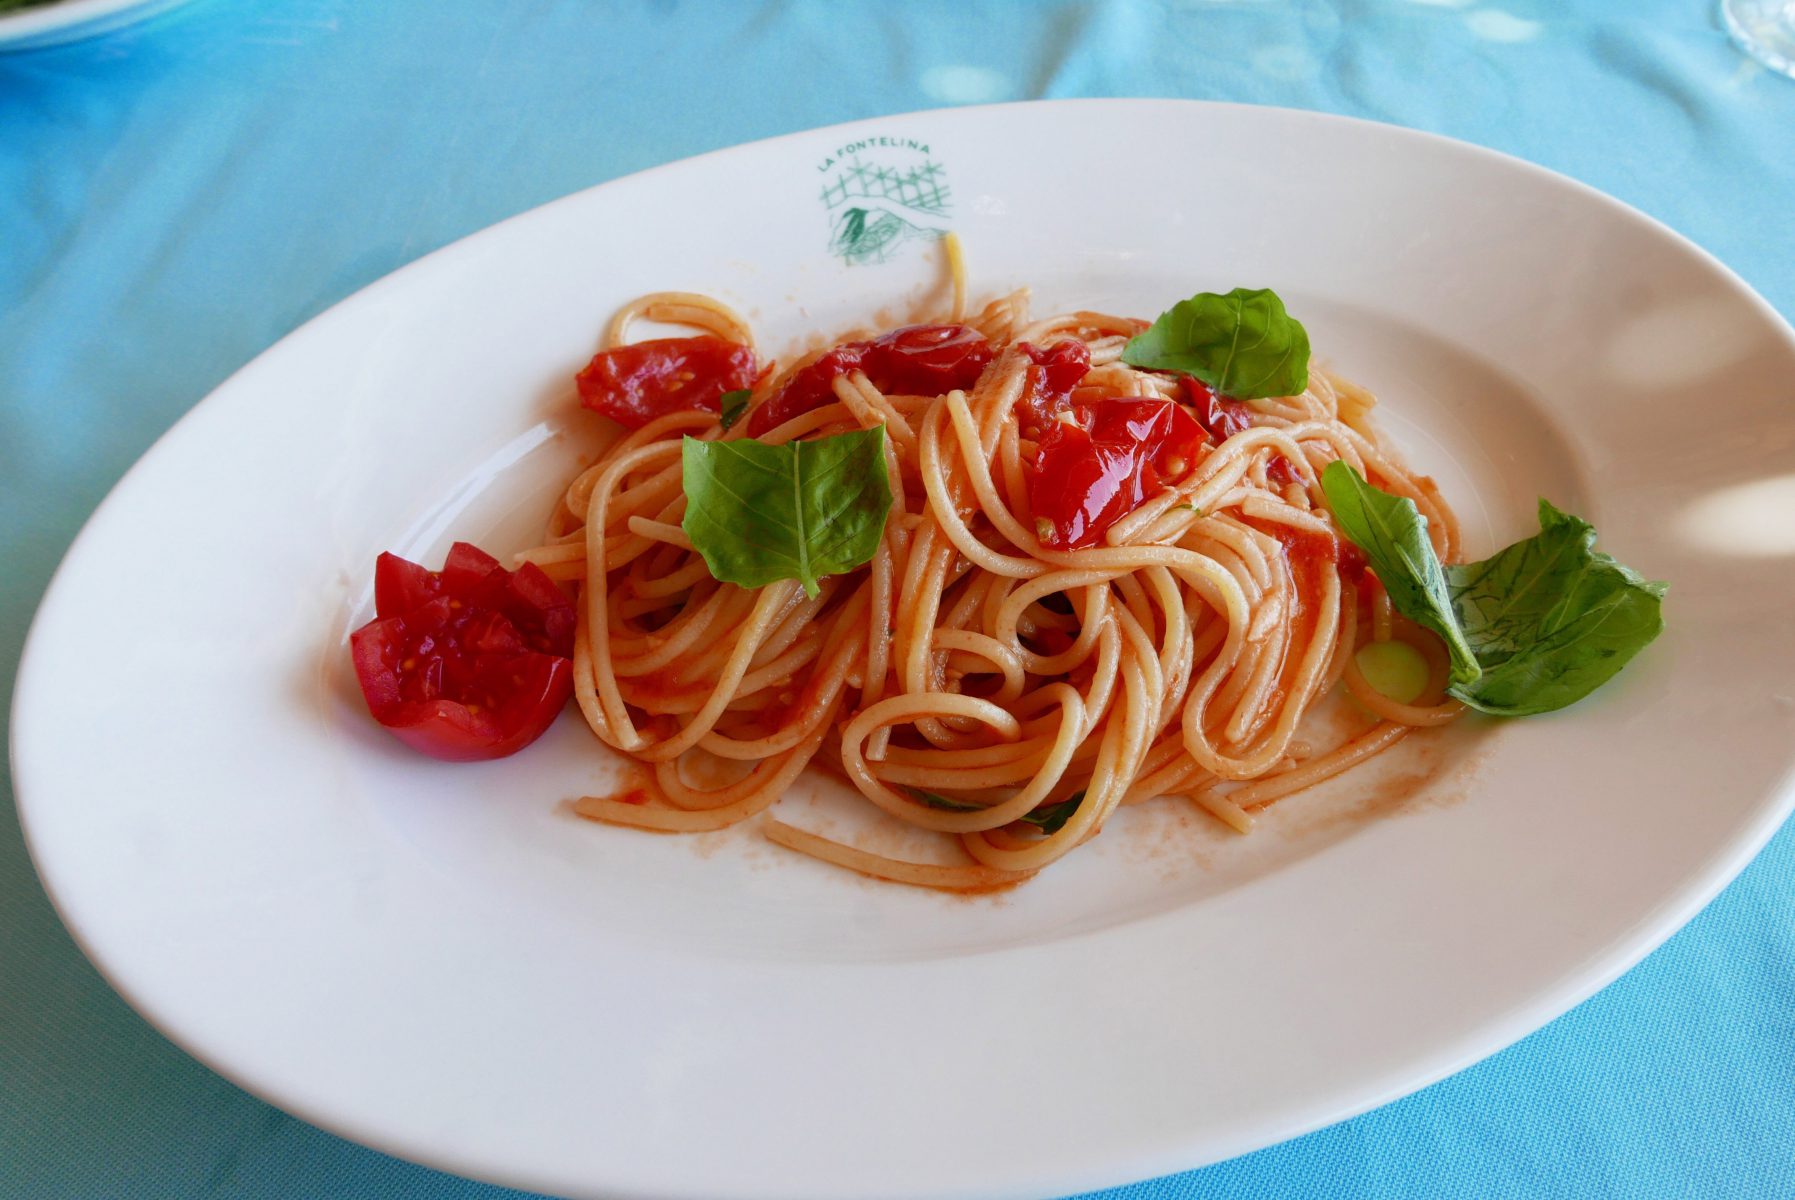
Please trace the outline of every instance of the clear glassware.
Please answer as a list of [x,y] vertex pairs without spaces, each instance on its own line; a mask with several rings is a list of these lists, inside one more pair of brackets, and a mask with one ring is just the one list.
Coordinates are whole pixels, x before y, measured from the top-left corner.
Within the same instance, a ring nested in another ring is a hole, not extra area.
[[1721,0],[1722,17],[1733,40],[1749,54],[1774,70],[1795,77],[1795,0]]

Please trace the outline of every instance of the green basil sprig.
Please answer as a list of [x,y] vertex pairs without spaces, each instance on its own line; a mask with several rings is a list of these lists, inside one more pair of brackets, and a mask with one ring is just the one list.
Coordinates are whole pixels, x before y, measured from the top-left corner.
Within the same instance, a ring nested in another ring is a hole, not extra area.
[[853,570],[868,562],[876,552],[892,500],[886,465],[883,426],[806,441],[794,441],[775,446],[750,439],[714,442],[685,437],[682,450],[683,485],[687,504],[682,526],[716,580],[757,588],[786,578],[800,581],[808,595],[817,595],[820,578]]
[[743,388],[724,392],[719,399],[721,428],[729,430],[746,411],[751,395],[750,389]]
[[1125,345],[1122,357],[1125,363],[1144,369],[1170,371],[1194,376],[1222,396],[1243,400],[1300,394],[1306,387],[1310,347],[1305,327],[1289,314],[1273,290],[1237,288],[1226,294],[1200,293],[1175,305]]
[[[1019,820],[1037,826],[1046,836],[1058,832],[1072,816],[1085,795],[1085,791],[1081,790],[1064,800],[1037,808],[1022,816]],[[965,812],[978,811],[985,807],[956,800],[920,789],[912,788],[910,792],[926,806],[946,811]]]
[[1594,550],[1595,528],[1541,499],[1539,506],[1540,533],[1479,562],[1442,568],[1426,535],[1426,523],[1410,500],[1373,488],[1347,464],[1335,461],[1322,472],[1322,488],[1342,532],[1363,551],[1401,614],[1442,634],[1452,660],[1451,695],[1486,713],[1513,716],[1555,711],[1581,699],[1611,678],[1662,631],[1661,601],[1667,587]]
[[1585,520],[1563,512],[1542,498],[1539,502],[1540,534],[1507,547],[1484,561],[1446,569],[1455,609],[1484,671],[1469,702],[1485,712],[1516,716],[1548,711],[1573,703],[1604,683],[1662,631],[1661,603],[1667,584],[1646,579],[1608,555],[1593,550],[1597,532]]
[[1046,835],[1057,833],[1073,815],[1084,798],[1085,792],[1081,790],[1063,801],[1037,808],[1025,815],[1020,819],[1036,826]]
[[969,812],[982,811],[986,806],[957,800],[932,792],[917,788],[908,788],[912,795],[925,806],[945,811],[958,812]]
[[1481,666],[1456,617],[1445,572],[1429,541],[1426,521],[1410,498],[1393,496],[1372,486],[1347,464],[1336,460],[1323,469],[1322,478],[1323,493],[1341,531],[1363,550],[1399,613],[1437,633],[1446,642],[1451,664],[1450,674],[1453,685],[1471,684],[1481,675]]

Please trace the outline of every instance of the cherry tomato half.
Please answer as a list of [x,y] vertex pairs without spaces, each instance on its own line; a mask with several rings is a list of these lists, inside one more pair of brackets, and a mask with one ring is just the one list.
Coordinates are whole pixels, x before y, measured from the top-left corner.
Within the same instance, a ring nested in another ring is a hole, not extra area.
[[351,649],[358,680],[372,716],[392,734],[422,753],[448,761],[484,760],[510,755],[541,736],[571,696],[575,613],[569,598],[533,563],[508,572],[495,559],[467,543],[455,543],[439,573],[390,554],[381,554],[376,567],[376,618],[351,635]]
[[684,338],[657,339],[628,344],[597,354],[575,379],[582,404],[633,430],[669,413],[688,410],[718,411],[720,398],[726,392],[751,386],[757,374],[754,353],[749,347],[709,335]]
[[1042,544],[1054,549],[1078,549],[1097,545],[1112,525],[1160,489],[1162,479],[1181,478],[1192,466],[1204,433],[1187,409],[1167,400],[1117,399],[1075,405],[1053,421],[1038,442],[1038,455],[1028,476],[1029,495]]
[[833,398],[832,380],[859,368],[882,393],[936,395],[958,388],[971,388],[994,355],[985,336],[963,325],[924,325],[896,329],[868,342],[843,343],[794,373],[783,389],[750,414],[748,433],[756,437],[797,416],[830,402]]

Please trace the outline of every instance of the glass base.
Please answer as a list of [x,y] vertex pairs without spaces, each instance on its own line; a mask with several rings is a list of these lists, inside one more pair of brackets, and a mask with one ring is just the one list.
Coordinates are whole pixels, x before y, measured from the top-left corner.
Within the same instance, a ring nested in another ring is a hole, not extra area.
[[1750,55],[1773,69],[1795,78],[1795,0],[1722,0],[1720,7],[1725,24],[1733,40]]

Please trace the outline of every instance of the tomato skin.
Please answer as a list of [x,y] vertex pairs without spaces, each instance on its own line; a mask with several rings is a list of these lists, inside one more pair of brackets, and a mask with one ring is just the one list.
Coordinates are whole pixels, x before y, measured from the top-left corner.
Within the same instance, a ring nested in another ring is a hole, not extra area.
[[1028,474],[1028,490],[1041,542],[1050,549],[1079,549],[1097,545],[1111,526],[1160,489],[1162,479],[1182,477],[1193,465],[1204,432],[1187,410],[1167,400],[1116,399],[1073,405],[1064,416],[1055,419],[1038,441],[1038,456]]
[[1247,403],[1220,395],[1199,379],[1189,375],[1180,377],[1197,422],[1216,444],[1252,427],[1252,410]]
[[755,438],[795,417],[833,401],[833,379],[861,369],[879,391],[892,394],[937,395],[958,388],[971,388],[994,355],[986,337],[964,325],[913,325],[894,330],[870,341],[843,343],[794,373],[780,392],[755,409],[749,418],[748,433]]
[[456,543],[439,573],[390,554],[381,555],[376,568],[376,618],[351,635],[351,655],[370,714],[389,732],[422,753],[448,761],[484,760],[511,755],[539,737],[561,712],[572,692],[572,652],[575,618],[572,602],[532,563],[511,572],[470,544]]
[[1300,475],[1296,468],[1286,456],[1277,453],[1267,462],[1266,473],[1269,482],[1284,485],[1300,482]]
[[670,413],[689,410],[719,411],[719,399],[727,391],[750,387],[757,376],[755,355],[749,347],[709,335],[682,338],[653,339],[620,346],[597,354],[575,379],[583,405],[633,430]]
[[867,343],[847,343],[836,347],[794,373],[781,391],[753,410],[749,417],[748,430],[750,436],[757,437],[797,416],[834,401],[832,383],[835,378],[864,367]]
[[512,755],[538,738],[558,716],[573,693],[571,660],[535,653],[517,655],[511,690],[498,714],[482,710],[477,706],[445,698],[406,701],[392,684],[400,675],[393,664],[411,640],[403,618],[391,618],[370,623],[352,635],[352,653],[370,710],[389,733],[419,752],[442,761],[484,761]]
[[1021,342],[1018,347],[1031,363],[1024,395],[1016,404],[1020,430],[1024,437],[1036,439],[1046,431],[1047,424],[1070,406],[1073,392],[1090,369],[1090,353],[1085,343],[1074,340],[1062,340],[1045,349]]
[[[1216,445],[1252,426],[1252,409],[1247,403],[1219,395],[1200,380],[1184,375],[1182,379],[1189,402],[1195,411],[1196,419]],[[1283,454],[1272,455],[1265,472],[1272,483],[1286,484],[1300,482],[1301,477],[1295,466]]]
[[971,388],[993,357],[993,351],[985,336],[964,325],[943,324],[905,327],[888,332],[869,343],[866,353],[866,371],[880,391],[902,394],[938,395],[949,390]]

